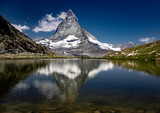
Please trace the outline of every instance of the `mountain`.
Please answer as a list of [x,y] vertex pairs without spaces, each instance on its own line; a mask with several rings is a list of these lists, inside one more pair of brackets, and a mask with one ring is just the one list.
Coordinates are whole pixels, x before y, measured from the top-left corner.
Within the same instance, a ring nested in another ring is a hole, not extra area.
[[129,43],[119,44],[114,44],[113,47],[116,48],[120,48],[120,50],[122,50],[133,47],[139,46],[141,44],[136,44],[132,42],[127,42]]
[[129,43],[125,43],[121,45],[121,50],[122,50],[129,48],[139,46],[141,44],[136,44],[132,42],[127,42]]
[[54,53],[45,47],[38,44],[33,41],[27,36],[22,33],[14,27],[5,19],[0,15],[0,54],[4,54],[9,53],[13,54],[20,53],[36,53],[47,54],[51,54]]
[[114,52],[105,56],[105,58],[112,59],[133,59],[148,60],[160,60],[160,40],[156,41],[153,42],[149,43],[148,43],[138,46],[126,49],[123,50],[118,52]]
[[34,40],[32,41],[37,42],[45,39],[42,37],[37,37],[32,39]]
[[56,30],[54,35],[47,39],[42,39],[37,41],[35,38],[35,42],[39,44],[44,45],[52,50],[54,53],[62,55],[82,56],[99,57],[101,57],[105,55],[114,51],[118,51],[120,50],[119,46],[118,48],[114,47],[113,46],[112,44],[102,43],[96,39],[93,35],[80,26],[78,19],[71,10],[69,10],[66,17],[58,26]]

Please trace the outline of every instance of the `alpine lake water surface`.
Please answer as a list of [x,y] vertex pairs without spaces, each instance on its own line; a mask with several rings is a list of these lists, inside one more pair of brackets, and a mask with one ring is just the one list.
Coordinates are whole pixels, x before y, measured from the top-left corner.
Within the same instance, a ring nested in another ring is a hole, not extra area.
[[37,113],[41,112],[50,113],[113,113],[160,113],[160,62],[138,61],[111,61],[99,59],[35,59],[37,60],[29,59],[23,60],[0,60],[0,113]]

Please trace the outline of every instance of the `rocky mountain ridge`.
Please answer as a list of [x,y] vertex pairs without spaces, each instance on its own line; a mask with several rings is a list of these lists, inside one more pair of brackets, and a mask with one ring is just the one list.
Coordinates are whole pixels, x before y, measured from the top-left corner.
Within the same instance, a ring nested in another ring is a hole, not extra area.
[[54,53],[45,47],[36,43],[31,39],[29,37],[22,33],[13,26],[5,19],[0,15],[0,54],[9,54],[7,53],[11,54],[26,53],[28,54],[29,53],[47,54],[52,54]]
[[105,55],[114,51],[119,51],[120,49],[120,47],[113,47],[113,45],[112,44],[102,43],[101,42],[97,40],[97,38],[80,26],[79,22],[77,18],[74,13],[70,10],[69,10],[66,17],[58,26],[56,30],[54,35],[47,39],[43,39],[37,40],[35,38],[35,42],[39,44],[44,45],[52,50],[54,53],[66,56],[68,55],[75,56],[82,56],[97,57],[101,57]]

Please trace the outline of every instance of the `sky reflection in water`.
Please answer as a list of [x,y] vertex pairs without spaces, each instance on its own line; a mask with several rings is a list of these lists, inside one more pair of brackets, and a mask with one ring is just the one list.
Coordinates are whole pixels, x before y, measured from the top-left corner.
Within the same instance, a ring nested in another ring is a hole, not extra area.
[[82,109],[87,103],[88,111],[94,110],[88,107],[90,107],[106,111],[108,109],[120,109],[122,112],[124,109],[131,110],[136,110],[139,108],[145,110],[157,111],[159,109],[160,101],[160,74],[159,70],[160,68],[160,64],[156,62],[149,62],[127,61],[108,61],[104,60],[82,59],[58,59],[54,60],[1,60],[0,65],[1,66],[0,73],[0,108],[1,112],[12,111],[18,110],[19,112],[36,111],[41,111],[45,110],[52,109],[58,112],[59,109],[67,111],[75,111],[84,110]]

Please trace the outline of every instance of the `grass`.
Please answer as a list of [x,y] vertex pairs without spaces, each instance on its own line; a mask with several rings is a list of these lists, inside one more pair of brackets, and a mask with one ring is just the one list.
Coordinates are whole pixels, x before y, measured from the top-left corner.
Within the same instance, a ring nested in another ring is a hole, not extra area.
[[[103,58],[109,59],[124,60],[149,60],[160,61],[160,40],[158,41],[157,41],[145,44],[135,47],[126,49],[122,51],[118,52],[115,52],[107,55]],[[132,55],[129,55],[130,54]]]
[[121,55],[123,56],[116,56],[108,57],[104,57],[105,59],[114,60],[138,60],[151,61],[160,61],[160,56],[152,55],[139,55],[131,56],[127,56]]
[[20,54],[0,54],[0,59],[38,59],[53,58],[74,58],[76,57],[66,56],[59,56],[55,55],[41,54],[35,54],[31,53],[27,54],[26,53],[22,53]]
[[[136,47],[130,48],[124,50],[119,52],[115,52],[107,55],[103,57],[91,57],[83,56],[79,57],[69,56],[61,56],[55,55],[51,54],[53,55],[43,54],[28,53],[12,54],[0,54],[0,59],[34,59],[51,58],[73,58],[90,59],[101,59],[118,60],[142,60],[149,61],[147,60],[153,61],[151,60],[156,61],[160,61],[160,40],[158,41],[157,41],[141,45]],[[134,55],[129,55],[131,53]]]

